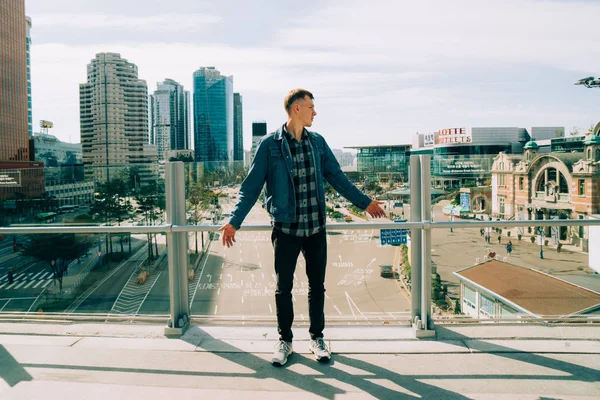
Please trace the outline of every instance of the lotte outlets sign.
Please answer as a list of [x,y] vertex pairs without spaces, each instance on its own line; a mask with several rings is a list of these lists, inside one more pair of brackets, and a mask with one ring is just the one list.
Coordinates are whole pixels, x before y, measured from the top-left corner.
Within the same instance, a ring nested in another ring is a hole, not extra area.
[[467,130],[467,128],[451,128],[447,129],[442,129],[438,130],[437,135],[438,137],[437,144],[441,145],[462,144],[468,144],[472,143],[472,136],[470,130]]

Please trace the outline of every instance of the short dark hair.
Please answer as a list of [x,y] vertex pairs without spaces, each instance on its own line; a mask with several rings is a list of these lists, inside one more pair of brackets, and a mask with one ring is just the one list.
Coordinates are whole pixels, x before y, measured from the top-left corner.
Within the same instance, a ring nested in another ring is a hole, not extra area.
[[284,107],[288,115],[293,104],[297,101],[303,99],[307,96],[311,99],[314,100],[313,94],[307,90],[299,88],[290,91],[284,100]]

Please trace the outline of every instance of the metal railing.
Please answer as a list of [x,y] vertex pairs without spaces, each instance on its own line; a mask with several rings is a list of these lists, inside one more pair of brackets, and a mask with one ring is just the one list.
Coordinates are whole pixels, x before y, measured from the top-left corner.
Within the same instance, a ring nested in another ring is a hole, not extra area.
[[[411,262],[412,266],[411,283],[411,321],[417,332],[426,336],[433,328],[431,313],[431,289],[432,285],[431,270],[431,233],[432,229],[491,228],[570,226],[600,226],[600,220],[516,220],[486,221],[476,220],[444,222],[432,222],[430,186],[421,182],[430,182],[430,155],[411,156],[411,197],[410,222],[385,222],[353,223],[350,229],[357,230],[390,229],[409,229],[411,233]],[[187,252],[188,246],[187,233],[204,231],[213,232],[219,229],[220,225],[209,224],[191,225],[186,224],[186,215],[184,171],[183,162],[168,162],[166,166],[167,224],[156,226],[54,226],[0,227],[0,234],[102,233],[165,233],[167,237],[169,279],[170,311],[168,325],[164,333],[174,335],[183,333],[190,321],[190,307],[188,299]],[[244,224],[240,231],[270,231],[273,227],[269,224]],[[326,225],[329,231],[347,230],[350,226],[345,223],[334,223]],[[54,316],[53,318],[90,320],[95,316],[84,315]],[[105,320],[131,320],[132,316],[108,316],[103,314],[100,319]],[[155,321],[160,317],[137,317],[133,319]],[[31,318],[43,318],[38,315]]]

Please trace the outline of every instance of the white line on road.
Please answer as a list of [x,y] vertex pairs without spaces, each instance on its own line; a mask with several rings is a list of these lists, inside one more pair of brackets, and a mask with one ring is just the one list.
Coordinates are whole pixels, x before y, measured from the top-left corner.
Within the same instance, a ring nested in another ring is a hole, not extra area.
[[220,286],[217,293],[218,296],[220,293],[220,288],[221,290]]
[[296,299],[294,295],[292,295],[293,301],[296,302]]
[[220,281],[222,278],[222,274],[220,274],[219,279]]
[[342,315],[342,313],[336,305],[333,306],[340,315]]
[[264,279],[265,278],[264,273],[261,272],[262,279]]
[[37,288],[39,286],[43,283],[45,282],[42,280],[41,280],[34,286],[33,287],[33,288]]
[[29,287],[35,283],[37,282],[35,281],[29,281],[31,282],[22,288],[24,289]]
[[302,315],[304,314],[300,314],[302,320],[305,320],[304,316]]
[[8,304],[11,300],[12,299],[8,299],[8,300],[4,305],[1,309],[0,307],[0,312],[3,311],[3,310]]
[[14,289],[17,289],[26,283],[27,283],[27,281],[24,281],[20,282],[16,287],[15,285]]
[[243,305],[244,301],[244,296],[242,296],[241,298],[241,302]]
[[329,299],[329,297],[325,292],[325,295],[326,299]]
[[52,281],[53,280],[49,280],[41,287],[44,288],[49,285]]
[[218,306],[219,305],[215,305],[215,309],[214,314],[216,315],[217,314]]
[[269,304],[269,308],[271,315],[273,313],[272,306],[269,302],[268,306]]

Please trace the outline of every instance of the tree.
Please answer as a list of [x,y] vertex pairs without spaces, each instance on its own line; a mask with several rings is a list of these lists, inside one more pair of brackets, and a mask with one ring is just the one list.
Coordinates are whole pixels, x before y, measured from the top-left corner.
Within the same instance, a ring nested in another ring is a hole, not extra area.
[[[127,189],[124,179],[116,178],[104,183],[99,183],[97,187],[97,193],[94,204],[92,207],[92,213],[98,213],[102,218],[106,224],[111,224],[114,222],[121,222],[124,215],[131,211],[131,205],[129,201],[126,197]],[[112,240],[109,239],[110,234],[106,236],[106,245],[108,250],[112,255]]]
[[[147,225],[154,225],[158,217],[165,208],[165,191],[163,186],[154,181],[152,181],[148,184],[141,187],[134,196],[134,198],[138,205],[138,209],[144,217]],[[154,259],[154,256],[152,248],[152,241],[154,238],[154,244],[156,252],[156,257],[158,257],[158,248],[156,234],[147,233],[148,243],[148,256],[150,260]]]
[[35,234],[30,236],[28,240],[24,244],[21,252],[23,256],[31,257],[47,263],[55,279],[59,282],[59,290],[62,294],[63,277],[67,271],[68,266],[73,260],[78,259],[87,253],[90,248],[95,244],[94,235],[69,233],[67,234]]
[[[212,196],[210,191],[201,185],[196,183],[191,185],[189,191],[187,199],[188,201],[189,208],[191,212],[190,222],[191,222],[197,225],[200,220],[203,211],[207,209],[210,205]],[[198,254],[198,235],[195,231],[195,253]],[[204,240],[202,240],[202,248],[204,248]]]

